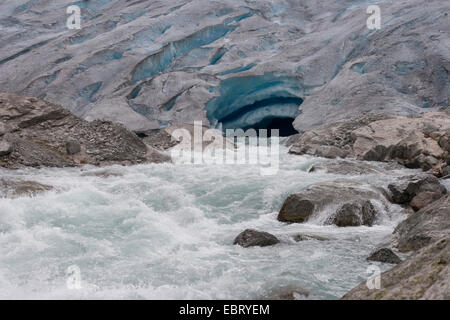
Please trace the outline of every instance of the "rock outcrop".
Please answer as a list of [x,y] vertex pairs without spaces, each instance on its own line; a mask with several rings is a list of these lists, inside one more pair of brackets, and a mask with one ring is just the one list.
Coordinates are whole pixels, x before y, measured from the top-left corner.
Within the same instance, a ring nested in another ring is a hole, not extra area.
[[8,168],[52,166],[57,167],[75,166],[86,164],[102,165],[119,163],[124,164],[132,164],[150,162],[161,162],[170,161],[169,157],[160,153],[156,150],[142,142],[135,134],[126,129],[123,125],[101,120],[89,122],[73,115],[67,110],[57,105],[41,100],[12,94],[0,93],[0,121],[3,125],[3,133],[0,143],[0,166]]
[[407,299],[412,300],[424,299],[441,300],[446,300],[450,299],[450,238],[447,233],[447,236],[429,244],[392,269],[381,274],[381,289],[369,289],[364,281],[341,298],[345,300],[382,300],[403,300]]
[[245,248],[255,246],[259,246],[261,247],[274,245],[280,242],[275,236],[269,233],[255,230],[251,229],[246,229],[238,235],[235,239],[233,243],[235,245],[239,245]]
[[413,250],[417,250],[437,240],[450,234],[450,194],[447,195],[416,212],[408,216],[408,218],[400,223],[396,228],[394,232],[395,244],[399,251],[406,252]]
[[[330,124],[309,130],[291,141],[290,153],[297,154],[308,154],[330,158],[345,157],[371,161],[395,161],[409,168],[421,168],[425,170],[434,169],[436,175],[442,175],[447,165],[448,154],[446,141],[450,126],[450,115],[446,112],[431,112],[416,116],[399,116],[383,114],[375,115],[368,115],[338,123]],[[326,149],[331,152],[321,152]]]
[[[416,206],[420,206],[419,201],[423,202],[426,201],[427,195],[438,198],[447,193],[446,189],[435,176],[427,174],[420,174],[418,175],[401,177],[394,182],[388,185],[388,188],[392,195],[391,198],[393,203],[400,204],[409,204],[415,198]],[[432,192],[432,195],[428,194]]]
[[305,190],[295,194],[289,195],[285,201],[278,215],[278,220],[284,222],[301,223],[307,221],[312,217],[327,209],[332,209],[332,214],[325,220],[329,223],[336,223],[342,226],[354,226],[363,224],[372,225],[377,217],[377,210],[370,201],[377,201],[384,205],[387,202],[384,193],[378,189],[369,185],[346,182],[325,182],[312,185]]

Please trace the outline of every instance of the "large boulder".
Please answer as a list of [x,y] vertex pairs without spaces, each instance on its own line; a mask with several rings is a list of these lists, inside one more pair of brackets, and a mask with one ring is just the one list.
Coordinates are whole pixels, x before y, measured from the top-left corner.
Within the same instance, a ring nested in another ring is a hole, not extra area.
[[237,236],[232,244],[236,244],[246,248],[254,246],[259,246],[261,247],[274,245],[280,242],[276,237],[269,233],[255,230],[251,229],[246,229]]
[[441,192],[423,191],[418,194],[411,200],[410,204],[411,208],[415,211],[418,211],[423,208],[442,197],[443,194]]
[[357,226],[365,225],[372,226],[376,219],[377,211],[369,200],[359,201],[347,203],[343,204],[336,212],[334,216],[332,216],[328,219],[327,223],[336,225],[340,227]]
[[439,179],[432,175],[426,174],[420,174],[416,175],[406,176],[401,177],[396,181],[388,185],[388,189],[392,194],[391,198],[394,203],[401,204],[406,204],[410,203],[413,198],[419,194],[423,192],[430,192],[437,193],[443,196],[447,192],[445,187],[440,184]]
[[43,166],[53,166],[57,167],[74,166],[86,164],[105,165],[118,163],[123,164],[131,164],[168,161],[168,157],[161,154],[157,156],[159,152],[149,147],[144,143],[132,132],[126,129],[123,125],[107,121],[97,120],[89,122],[75,116],[60,106],[41,100],[13,94],[0,93],[0,121],[8,126],[8,131],[1,139],[14,146],[14,150],[0,153],[0,165],[9,168],[18,168],[26,166],[38,167]]
[[447,234],[447,236],[431,243],[392,269],[381,274],[381,289],[369,289],[365,281],[343,296],[342,299],[347,300],[416,300],[420,299],[433,300],[450,300],[450,270],[449,266],[450,258],[450,238]]
[[450,193],[437,200],[426,207],[408,216],[408,218],[400,223],[396,228],[394,232],[395,242],[396,247],[402,252],[417,250],[443,237],[447,236],[450,232]]
[[[351,147],[354,141],[352,134],[353,131],[374,121],[390,117],[389,115],[381,114],[370,114],[365,116],[359,117],[346,121],[339,122],[317,127],[309,130],[300,135],[297,135],[289,139],[290,148],[289,153],[301,155],[302,154],[319,155],[319,146],[323,146],[325,151],[327,147],[332,147],[331,150],[339,149],[341,153],[337,151],[335,152],[334,156],[343,158],[343,155],[352,155]],[[328,153],[328,158],[332,157],[333,153]]]
[[372,252],[366,260],[369,261],[381,262],[385,263],[396,264],[401,263],[401,259],[390,249],[388,248],[378,248]]
[[[311,186],[305,190],[288,196],[284,202],[278,216],[278,220],[284,222],[302,223],[314,216],[319,214],[327,208],[336,208],[326,220],[335,222],[334,217],[341,211],[347,211],[347,207],[357,208],[360,210],[356,214],[360,219],[361,223],[368,224],[372,224],[377,214],[375,209],[370,202],[374,200],[382,203],[386,203],[386,199],[384,193],[380,190],[370,185],[347,182],[323,182]],[[346,216],[342,212],[339,216]],[[351,203],[348,207],[345,203]],[[365,218],[362,217],[364,211]]]

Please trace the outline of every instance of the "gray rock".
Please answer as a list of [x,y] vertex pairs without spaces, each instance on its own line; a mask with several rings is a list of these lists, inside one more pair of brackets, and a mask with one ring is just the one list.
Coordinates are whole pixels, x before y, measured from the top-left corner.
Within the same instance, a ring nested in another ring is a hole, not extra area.
[[296,145],[294,145],[289,149],[289,153],[293,154],[302,155],[304,154],[334,159],[335,158],[344,158],[348,155],[345,151],[333,146],[319,145],[312,145],[304,146],[300,147]]
[[46,191],[52,190],[53,187],[46,185],[33,181],[18,180],[14,180],[5,178],[0,178],[0,197],[4,197],[13,198],[27,196],[35,196]]
[[310,168],[308,172],[324,172],[334,174],[354,175],[373,174],[377,174],[386,173],[386,170],[364,162],[359,161],[341,160],[329,160],[331,161],[326,161],[315,164]]
[[329,219],[327,223],[336,225],[340,227],[357,226],[365,225],[372,226],[375,221],[376,217],[378,213],[370,201],[366,200],[367,201],[359,202],[345,203],[337,210],[336,214]]
[[450,300],[450,269],[449,265],[450,247],[450,237],[447,236],[429,244],[395,267],[381,274],[381,288],[372,290],[368,288],[365,281],[343,296],[342,299],[347,300],[446,300]]
[[66,150],[67,154],[72,155],[79,153],[81,151],[81,147],[79,143],[75,140],[68,140],[66,143]]
[[290,222],[301,223],[306,221],[315,211],[315,205],[314,201],[307,198],[302,194],[293,194],[288,196],[283,205],[281,209],[277,218],[279,221],[286,222]]
[[450,178],[450,165],[447,165],[443,167],[442,172],[442,177],[446,179]]
[[310,295],[309,291],[306,290],[300,287],[295,286],[291,285],[286,285],[288,286],[283,286],[272,289],[272,290],[262,297],[262,300],[303,300],[309,296]]
[[388,188],[392,194],[392,202],[399,204],[406,204],[410,203],[413,198],[417,195],[422,192],[428,191],[441,194],[442,195],[446,194],[446,188],[440,184],[439,179],[432,175],[424,174],[418,174],[420,175],[406,176],[400,177],[397,181],[392,183],[388,185]]
[[[368,224],[372,213],[365,201],[376,200],[382,203],[386,204],[387,200],[383,192],[376,188],[369,185],[347,182],[323,182],[311,186],[305,190],[298,193],[289,195],[283,204],[277,218],[279,221],[286,222],[301,223],[306,221],[314,215],[318,214],[327,208],[340,207],[344,203],[350,202],[355,203],[360,207],[360,212],[366,215],[364,222]],[[331,217],[334,217],[336,212],[332,212]],[[328,217],[328,220],[332,218]]]
[[162,163],[171,162],[171,160],[172,160],[170,156],[161,152],[160,152],[154,148],[147,146],[147,156],[146,154],[147,160],[148,162],[157,163]]
[[293,236],[294,241],[298,242],[303,241],[315,240],[322,241],[327,241],[331,240],[330,238],[316,235],[310,234],[297,234]]
[[122,173],[110,170],[96,170],[98,171],[89,172],[85,172],[80,175],[83,176],[93,176],[103,178],[116,177],[120,177],[124,175]]
[[439,139],[439,146],[445,151],[450,152],[450,131],[447,131],[446,133],[442,135]]
[[387,248],[379,248],[372,252],[367,259],[369,261],[383,262],[384,263],[397,264],[401,263],[401,260],[391,249]]
[[150,130],[143,132],[138,132],[138,136],[143,136],[143,141],[148,145],[158,150],[166,150],[180,143],[174,139],[171,134],[164,129],[153,129],[155,130]]
[[0,165],[8,168],[52,166],[56,167],[75,166],[86,164],[100,165],[121,164],[133,164],[149,162],[157,162],[170,161],[170,158],[149,147],[144,143],[133,133],[126,129],[123,125],[106,121],[97,120],[89,122],[75,116],[60,106],[42,100],[11,94],[0,93],[0,120],[13,129],[3,137],[14,145],[14,150],[9,156],[7,161],[0,161]]
[[13,152],[13,145],[7,141],[5,140],[0,140],[0,157],[3,156],[7,156]]
[[423,191],[419,193],[411,200],[410,204],[411,208],[415,211],[418,211],[423,208],[442,197],[444,195],[440,192]]
[[6,133],[7,133],[6,125],[4,123],[0,121],[0,137],[1,137]]
[[245,248],[253,246],[259,246],[261,247],[274,245],[280,242],[277,238],[269,233],[255,230],[251,229],[247,229],[239,234],[235,239],[233,243],[235,245],[237,244]]
[[438,200],[410,215],[395,228],[394,235],[396,248],[401,252],[405,252],[420,249],[441,238],[447,236],[450,232],[450,194],[447,194]]
[[[445,133],[450,129],[450,116],[444,112],[430,112],[418,116],[412,117],[382,114],[371,114],[339,122],[318,127],[307,131],[291,140],[290,154],[308,154],[332,158],[339,157],[355,158],[360,160],[375,161],[395,161],[409,168],[421,168],[428,171],[446,160],[446,153],[438,143],[436,139],[424,133],[431,124],[436,131],[435,136]],[[443,144],[445,139],[441,138]]]

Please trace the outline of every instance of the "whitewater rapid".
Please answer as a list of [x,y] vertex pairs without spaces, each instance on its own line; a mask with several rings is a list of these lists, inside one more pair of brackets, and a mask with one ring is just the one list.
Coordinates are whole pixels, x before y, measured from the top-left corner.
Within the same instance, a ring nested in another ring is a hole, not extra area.
[[[283,201],[289,194],[303,189],[314,183],[332,180],[361,181],[384,187],[398,174],[405,173],[406,169],[388,174],[349,176],[307,172],[311,165],[325,159],[289,155],[285,147],[280,148],[280,166],[277,175],[261,176],[258,165],[196,165],[154,164],[100,168],[90,167],[62,169],[26,169],[14,171],[0,170],[2,176],[32,180],[53,186],[53,190],[32,198],[0,199],[0,299],[257,299],[269,295],[271,291],[285,285],[302,288],[310,292],[308,299],[336,299],[367,278],[367,255],[404,217],[399,206],[393,205],[375,226],[338,228],[314,223],[296,224],[280,223],[276,218]],[[235,237],[246,228],[253,228],[274,234],[281,240],[280,244],[269,247],[243,248],[232,244]],[[72,265],[80,269],[81,287],[73,289],[67,286],[68,270]],[[295,242],[291,237],[298,233],[309,233],[331,238],[330,241],[309,241]],[[92,174],[106,170],[115,174],[108,177],[99,177]],[[376,263],[383,271],[392,266]]]

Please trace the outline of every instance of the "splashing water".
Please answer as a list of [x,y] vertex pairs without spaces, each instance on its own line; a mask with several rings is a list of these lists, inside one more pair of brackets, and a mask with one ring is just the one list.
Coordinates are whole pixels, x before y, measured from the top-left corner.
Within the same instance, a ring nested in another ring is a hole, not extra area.
[[[368,182],[378,186],[386,186],[392,179],[392,174],[381,175],[344,176],[320,173],[306,173],[310,166],[325,159],[289,155],[286,148],[281,147],[280,169],[276,175],[262,176],[257,165],[193,165],[153,164],[133,166],[113,166],[101,169],[93,167],[62,169],[27,169],[15,171],[0,170],[2,176],[32,180],[53,186],[54,190],[32,198],[0,199],[0,298],[17,299],[78,299],[82,298],[139,299],[259,299],[275,288],[286,285],[301,287],[310,292],[310,299],[336,299],[367,278],[366,270],[369,264],[365,259],[370,251],[386,236],[390,234],[397,223],[402,219],[401,208],[393,205],[377,226],[369,227],[355,227],[341,228],[313,223],[299,224],[284,224],[275,219],[284,199],[289,195],[320,181],[341,180]],[[280,244],[270,247],[243,248],[232,244],[234,237],[246,228],[254,228],[272,233],[282,240]],[[77,290],[67,286],[67,270],[74,266],[79,267],[81,284]],[[295,242],[291,236],[303,232],[329,237],[330,241],[309,241]],[[106,170],[116,174],[105,178],[90,174]],[[390,266],[381,264],[382,271]]]

